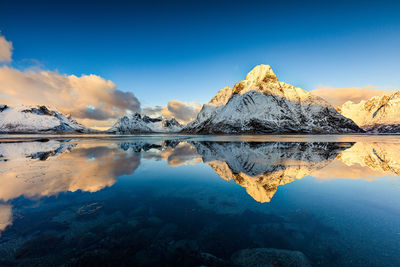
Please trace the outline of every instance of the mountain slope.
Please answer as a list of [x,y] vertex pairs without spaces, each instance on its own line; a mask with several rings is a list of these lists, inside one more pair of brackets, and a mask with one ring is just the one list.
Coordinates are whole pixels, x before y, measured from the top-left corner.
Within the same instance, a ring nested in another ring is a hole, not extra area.
[[13,107],[5,105],[0,105],[0,133],[84,133],[93,132],[93,130],[80,124],[70,116],[67,116],[56,110],[51,110],[45,106],[27,106],[21,105]]
[[269,65],[259,65],[246,75],[246,79],[236,84],[233,88],[229,87],[223,88],[208,104],[204,105],[197,118],[182,130],[187,133],[199,133],[210,134],[227,133],[232,134],[251,133],[349,133],[362,131],[354,122],[338,113],[333,107],[321,98],[315,96],[304,90],[279,81]]
[[375,96],[368,100],[364,100],[358,103],[353,103],[351,100],[345,103],[337,109],[342,115],[353,120],[356,123],[362,128],[367,131],[372,132],[389,133],[400,132],[400,91],[399,91],[392,94],[380,96]]
[[147,116],[142,116],[137,113],[129,116],[125,116],[121,118],[115,123],[113,127],[106,131],[109,133],[124,134],[147,133],[158,133],[175,132],[179,132],[182,128],[178,121],[173,118],[169,120],[160,117],[158,118],[151,118]]

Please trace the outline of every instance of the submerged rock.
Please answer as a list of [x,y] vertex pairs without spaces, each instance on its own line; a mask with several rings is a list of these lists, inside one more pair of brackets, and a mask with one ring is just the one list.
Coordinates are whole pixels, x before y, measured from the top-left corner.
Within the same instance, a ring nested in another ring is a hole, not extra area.
[[249,266],[254,267],[273,267],[277,266],[284,267],[305,267],[312,266],[307,258],[302,252],[298,251],[284,250],[280,249],[268,248],[256,248],[254,249],[244,249],[237,252],[232,256],[232,262],[237,265],[245,267]]

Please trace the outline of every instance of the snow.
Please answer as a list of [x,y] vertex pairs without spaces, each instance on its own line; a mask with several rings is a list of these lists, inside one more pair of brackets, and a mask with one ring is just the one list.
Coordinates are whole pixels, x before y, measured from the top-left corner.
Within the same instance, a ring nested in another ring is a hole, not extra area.
[[233,91],[233,88],[229,86],[226,86],[218,92],[216,96],[214,96],[208,104],[208,105],[215,106],[225,105],[229,99],[232,95]]
[[174,119],[169,120],[161,117],[157,118],[151,118],[147,116],[143,116],[137,113],[136,114],[125,116],[119,119],[112,128],[106,131],[110,133],[122,134],[145,133],[168,133],[179,132],[183,127]]
[[351,119],[361,127],[367,131],[376,132],[400,132],[400,118],[399,114],[400,108],[400,91],[386,95],[373,97],[369,100],[365,100],[355,103],[349,101],[338,107],[338,111],[344,116]]
[[278,133],[282,132],[293,133],[345,133],[361,131],[355,123],[341,115],[326,101],[302,89],[283,82],[279,82],[271,67],[267,65],[258,65],[246,77],[246,79],[238,83],[230,90],[230,86],[223,88],[208,104],[204,105],[196,119],[185,127],[182,131],[190,133],[205,133],[209,134],[216,133]]
[[89,132],[90,129],[80,124],[70,117],[68,117],[54,109],[52,110],[44,106],[28,106],[20,105],[12,107],[4,105],[0,105],[0,132],[7,133],[27,133],[50,132]]

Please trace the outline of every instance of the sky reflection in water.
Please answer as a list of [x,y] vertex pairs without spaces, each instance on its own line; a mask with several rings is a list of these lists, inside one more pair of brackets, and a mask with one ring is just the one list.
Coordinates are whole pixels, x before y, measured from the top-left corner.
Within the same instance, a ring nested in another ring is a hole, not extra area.
[[46,142],[15,138],[5,139],[0,143],[0,264],[60,264],[66,262],[70,265],[132,263],[144,266],[175,265],[200,265],[217,266],[249,263],[250,259],[237,252],[249,248],[281,248],[291,260],[297,257],[292,251],[302,251],[301,257],[316,266],[396,266],[400,261],[398,250],[400,246],[400,190],[398,177],[400,170],[400,143],[392,136],[362,136],[200,137],[153,136],[149,137],[91,138],[51,138]]

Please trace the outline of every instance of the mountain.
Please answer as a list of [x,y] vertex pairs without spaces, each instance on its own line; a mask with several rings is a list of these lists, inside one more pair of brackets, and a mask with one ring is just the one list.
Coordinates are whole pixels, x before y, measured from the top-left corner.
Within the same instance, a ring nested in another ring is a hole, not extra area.
[[278,80],[270,65],[259,65],[249,72],[244,80],[236,84],[233,88],[229,87],[222,88],[208,104],[204,105],[197,118],[186,126],[182,131],[187,133],[212,134],[239,134],[246,133],[250,134],[267,133],[349,133],[362,131],[353,121],[341,115],[329,104],[324,100],[304,90]]
[[0,105],[0,133],[84,133],[93,132],[95,131],[80,124],[69,115],[67,116],[56,110],[51,110],[45,106],[28,106],[20,105],[13,107],[5,105]]
[[166,133],[177,132],[181,131],[182,127],[177,120],[173,118],[169,120],[161,117],[155,118],[151,118],[147,116],[143,116],[138,113],[131,115],[122,117],[115,123],[113,127],[106,131],[109,133],[124,134],[147,133]]
[[302,178],[316,170],[323,168],[336,158],[339,152],[351,147],[354,143],[327,143],[311,142],[307,143],[293,142],[204,142],[191,142],[196,148],[198,154],[201,155],[203,162],[208,164],[220,177],[226,180],[232,180],[246,189],[247,193],[257,201],[262,203],[270,201],[280,186]]
[[385,133],[393,133],[400,132],[400,91],[386,95],[373,97],[368,100],[364,100],[358,103],[348,101],[336,109],[344,116],[351,119],[359,126],[368,132]]

